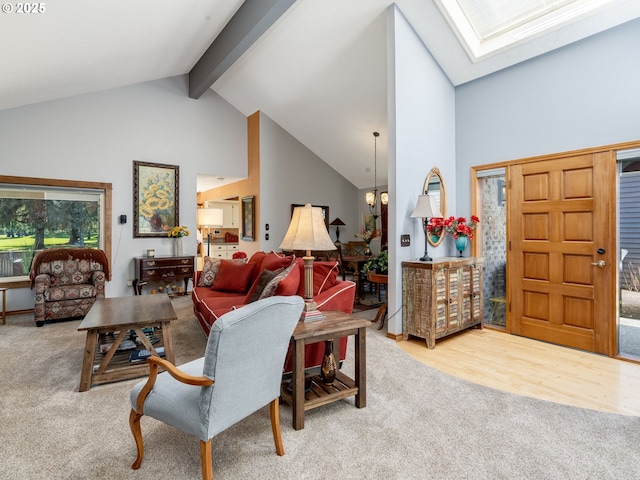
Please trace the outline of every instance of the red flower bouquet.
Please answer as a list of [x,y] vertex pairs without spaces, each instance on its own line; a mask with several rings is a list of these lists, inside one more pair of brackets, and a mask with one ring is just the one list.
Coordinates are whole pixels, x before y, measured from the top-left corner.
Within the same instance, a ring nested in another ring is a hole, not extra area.
[[451,216],[443,221],[443,226],[447,234],[452,235],[454,239],[461,237],[468,237],[469,239],[473,239],[473,230],[476,228],[480,221],[478,217],[472,214],[470,221],[467,224],[467,219],[463,217],[457,217]]
[[444,219],[440,217],[431,217],[427,225],[427,230],[430,236],[435,237],[440,237],[443,232],[444,228]]

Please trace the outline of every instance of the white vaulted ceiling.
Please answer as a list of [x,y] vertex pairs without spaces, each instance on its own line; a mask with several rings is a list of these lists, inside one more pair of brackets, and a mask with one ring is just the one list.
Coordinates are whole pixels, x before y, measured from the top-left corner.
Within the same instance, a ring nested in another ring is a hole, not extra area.
[[[373,130],[378,131],[378,184],[386,184],[387,111],[386,21],[384,12],[393,2],[389,0],[298,0],[210,87],[245,115],[261,110],[360,189],[373,186]],[[56,0],[45,3],[44,13],[0,13],[0,110],[154,80],[188,73],[244,2],[240,0]],[[640,2],[633,0],[611,2],[596,15],[584,15],[573,22],[549,33],[541,32],[472,62],[456,30],[452,28],[436,3],[446,0],[396,0],[396,4],[455,86],[486,75],[640,16]]]

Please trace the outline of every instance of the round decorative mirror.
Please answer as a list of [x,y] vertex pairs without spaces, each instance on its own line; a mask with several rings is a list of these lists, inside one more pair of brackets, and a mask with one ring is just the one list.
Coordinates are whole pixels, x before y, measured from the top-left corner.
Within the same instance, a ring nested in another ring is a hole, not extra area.
[[[434,167],[429,173],[424,183],[423,192],[434,198],[441,214],[438,218],[442,221],[446,216],[446,191],[444,182],[441,174],[438,168]],[[428,234],[427,237],[430,245],[435,246],[439,245],[442,241],[444,237],[444,229],[435,225]]]

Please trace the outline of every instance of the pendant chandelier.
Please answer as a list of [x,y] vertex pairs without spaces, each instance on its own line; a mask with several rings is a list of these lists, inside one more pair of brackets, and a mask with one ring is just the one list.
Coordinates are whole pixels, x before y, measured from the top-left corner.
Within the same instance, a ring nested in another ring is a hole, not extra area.
[[[377,207],[378,203],[377,178],[377,138],[380,134],[374,131],[373,133],[374,139],[374,187],[372,191],[366,193],[366,202],[369,206],[370,212],[376,220],[379,216]],[[386,192],[381,194],[380,202],[385,205],[388,203],[388,195]]]

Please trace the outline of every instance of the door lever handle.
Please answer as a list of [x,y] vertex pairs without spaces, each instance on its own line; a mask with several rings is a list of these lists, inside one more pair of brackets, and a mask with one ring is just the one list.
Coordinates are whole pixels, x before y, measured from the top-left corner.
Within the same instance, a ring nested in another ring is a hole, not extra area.
[[600,260],[596,262],[592,262],[591,265],[596,266],[600,268],[604,268],[606,266],[606,262],[604,260]]

